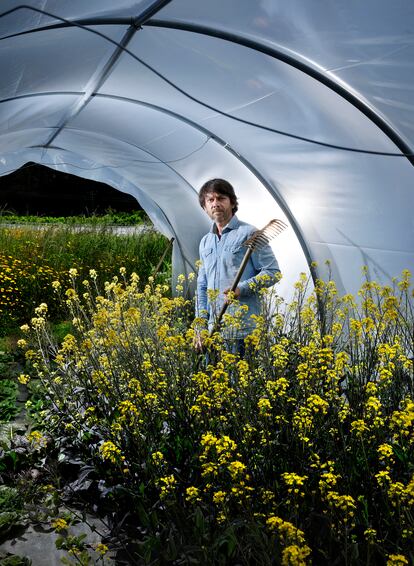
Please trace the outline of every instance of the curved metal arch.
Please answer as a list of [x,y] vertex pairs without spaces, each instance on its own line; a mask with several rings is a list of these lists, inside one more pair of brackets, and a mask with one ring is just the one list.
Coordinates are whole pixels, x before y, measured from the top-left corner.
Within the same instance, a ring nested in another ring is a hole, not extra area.
[[149,19],[173,0],[149,0],[148,5],[138,16],[126,18],[125,17],[119,18],[86,18],[75,20],[70,20],[34,6],[23,4],[0,13],[0,18],[4,17],[20,10],[29,10],[49,17],[60,21],[60,24],[53,24],[27,30],[5,36],[0,39],[5,39],[22,35],[36,31],[43,31],[47,29],[54,29],[58,27],[76,26],[81,27],[88,25],[98,25],[104,23],[108,25],[114,24],[118,24],[136,27],[138,29]]
[[[151,103],[117,95],[95,93],[91,96],[98,98],[105,98],[117,100],[130,103],[149,108],[175,118],[201,132],[217,143],[230,153],[246,167],[259,181],[272,196],[283,211],[291,226],[299,242],[309,267],[314,283],[318,277],[317,271],[311,254],[304,236],[292,212],[280,193],[274,185],[270,183],[248,159],[241,155],[236,151],[224,140],[203,126],[182,115],[167,109]],[[13,98],[8,98],[0,101],[0,103],[16,99],[22,99],[30,97],[56,95],[60,93],[51,92],[26,95],[20,95]],[[161,159],[160,162],[164,163]]]
[[[188,275],[186,268],[188,264],[195,272],[195,265],[191,262],[183,251],[181,243],[173,226],[170,221],[168,216],[152,198],[148,197],[154,202],[165,218],[174,236],[174,240],[179,249],[181,256],[183,260],[184,268],[186,271],[185,275]],[[130,142],[126,142],[117,138],[120,141],[138,149],[156,159],[158,163],[161,163],[171,170],[174,175],[183,181],[183,182],[190,190],[195,191],[195,190],[186,179],[167,162],[163,161],[154,153],[148,150]],[[77,128],[68,127],[64,129],[75,131],[84,132],[84,131]],[[58,149],[65,152],[64,148],[60,148],[57,146],[50,146],[50,149]],[[107,169],[112,169],[110,165]],[[147,195],[145,192],[146,197],[147,199]]]
[[353,152],[394,157],[406,157],[414,166],[414,153],[408,145],[390,125],[376,112],[372,108],[339,84],[313,67],[288,55],[284,52],[236,34],[214,29],[207,26],[164,20],[148,20],[145,25],[168,28],[201,33],[233,42],[264,53],[282,61],[300,70],[334,91],[356,107],[383,131],[401,151],[401,153],[385,152],[353,148],[316,140],[293,134],[259,124],[231,115],[196,98],[181,88],[115,40],[96,30],[90,29],[87,25],[110,25],[111,23],[142,26],[134,23],[134,18],[97,18],[73,20],[69,20],[34,7],[24,5],[0,14],[0,18],[21,8],[30,9],[56,19],[61,23],[28,30],[0,38],[0,40],[24,34],[73,26],[94,34],[117,46],[166,82],[176,90],[193,101],[230,119],[268,131],[325,147]]
[[81,99],[75,104],[62,121],[58,128],[52,135],[46,144],[46,147],[50,146],[68,122],[81,112],[91,99],[91,94],[98,90],[112,70],[116,62],[136,32],[146,20],[150,18],[158,11],[167,5],[172,0],[149,0],[148,6],[136,17],[132,19],[128,28],[122,38],[120,42],[117,42],[116,48],[107,61],[98,76],[94,78]]
[[[168,216],[165,212],[152,197],[148,196],[145,192],[145,198],[148,198],[156,207],[162,214],[171,230],[174,235],[174,241],[177,245],[179,249],[179,252],[183,261],[184,268],[186,271],[185,275],[188,275],[187,271],[186,266],[190,266],[191,270],[195,270],[195,267],[192,263],[186,256],[183,251],[180,241],[174,228]],[[33,145],[28,148],[40,149],[55,150],[66,153],[75,153],[66,149],[55,145],[46,147],[37,145]],[[181,177],[178,172],[177,172],[172,168],[176,175]],[[150,152],[146,152],[155,157],[157,157]],[[48,166],[47,164],[39,163],[40,165]],[[111,166],[105,166],[109,169],[111,169]],[[144,192],[139,187],[138,188],[139,191]],[[77,131],[81,131],[83,130],[75,130]],[[185,184],[189,185],[188,183]]]
[[151,19],[146,22],[145,26],[161,27],[197,33],[235,43],[268,55],[293,67],[323,84],[350,103],[360,111],[378,127],[400,149],[402,153],[410,162],[414,167],[414,154],[412,149],[392,127],[371,107],[337,82],[313,67],[276,48],[258,42],[258,41],[233,33],[198,24],[191,24],[184,22],[155,19]]
[[113,52],[109,57],[107,61],[98,75],[89,81],[84,94],[73,104],[71,109],[66,114],[54,133],[50,137],[45,146],[47,147],[51,145],[55,139],[68,123],[78,115],[87,105],[90,101],[93,93],[99,89],[111,72],[113,67],[125,48],[134,36],[137,30],[136,26],[130,26]]

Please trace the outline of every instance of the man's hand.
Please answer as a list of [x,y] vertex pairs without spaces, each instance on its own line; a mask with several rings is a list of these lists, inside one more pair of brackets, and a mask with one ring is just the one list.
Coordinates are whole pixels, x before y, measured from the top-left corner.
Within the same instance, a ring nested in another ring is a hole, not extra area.
[[230,288],[225,289],[223,292],[225,296],[225,299],[226,303],[230,302],[230,300],[237,299],[240,297],[240,288],[238,287],[236,287],[235,291],[232,293],[230,298],[228,295],[231,291],[230,292]]
[[203,353],[204,350],[202,338],[200,332],[196,331],[193,341],[193,346],[197,353]]

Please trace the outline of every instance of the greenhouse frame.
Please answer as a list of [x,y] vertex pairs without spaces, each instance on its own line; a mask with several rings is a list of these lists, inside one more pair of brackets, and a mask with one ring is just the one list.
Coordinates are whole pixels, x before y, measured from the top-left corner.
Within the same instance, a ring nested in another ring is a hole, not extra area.
[[287,296],[301,271],[323,279],[331,273],[341,293],[355,293],[361,284],[363,265],[369,277],[385,284],[414,264],[414,3],[410,0],[385,1],[305,0],[155,0],[29,0],[25,3],[3,0],[0,9],[0,67],[1,71],[0,138],[0,175],[6,175],[31,162],[107,184],[134,196],[163,235],[174,239],[174,272],[187,274],[195,269],[200,237],[208,230],[209,220],[198,204],[198,190],[205,181],[216,176],[230,180],[240,198],[239,217],[259,227],[278,217],[290,226],[272,244],[283,274],[280,293]]

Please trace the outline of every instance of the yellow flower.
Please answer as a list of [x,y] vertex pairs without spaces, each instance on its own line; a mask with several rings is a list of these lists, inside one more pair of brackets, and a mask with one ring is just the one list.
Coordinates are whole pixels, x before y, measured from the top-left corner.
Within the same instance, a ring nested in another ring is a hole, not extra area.
[[322,494],[325,494],[330,491],[337,485],[337,482],[340,477],[339,475],[335,475],[334,473],[330,472],[324,472],[321,477],[321,478],[319,482],[319,488]]
[[288,493],[295,496],[304,496],[304,492],[299,489],[303,486],[308,476],[301,476],[295,473],[289,473],[287,472],[282,474],[282,477],[285,483],[288,488]]
[[393,482],[395,483],[390,483],[388,490],[388,494],[390,498],[391,502],[395,507],[399,505],[405,498],[405,487],[403,483],[399,482]]
[[32,327],[37,330],[40,330],[44,328],[45,326],[46,320],[42,317],[33,317],[31,320]]
[[226,496],[226,492],[221,490],[216,492],[213,495],[213,502],[216,504],[222,503],[225,500]]
[[302,531],[296,527],[291,523],[287,521],[284,521],[279,517],[272,515],[266,520],[267,527],[272,531],[277,531],[285,544],[297,544],[301,545],[305,543],[305,539],[303,531]]
[[35,430],[31,432],[27,435],[27,437],[28,441],[32,443],[33,446],[37,449],[39,449],[45,446],[46,446],[47,442],[46,436],[45,438],[40,431]]
[[384,443],[379,446],[377,450],[379,457],[380,460],[383,461],[389,460],[391,462],[395,461],[394,460],[393,454],[394,455],[392,446],[386,443]]
[[205,447],[209,447],[213,446],[217,443],[218,439],[212,433],[208,432],[202,436],[201,441],[201,446]]
[[160,498],[163,499],[165,498],[174,491],[177,483],[177,481],[173,474],[163,477],[160,478],[157,483],[160,488]]
[[394,438],[398,439],[399,435],[407,437],[411,434],[411,430],[414,422],[414,402],[410,399],[405,399],[403,410],[399,411],[394,411],[391,417],[390,428],[395,431]]
[[280,518],[276,516],[272,515],[266,520],[266,524],[270,530],[277,530],[283,522],[284,521]]
[[329,407],[329,406],[328,402],[323,399],[318,395],[314,394],[307,398],[307,403],[312,412],[317,413],[326,414]]
[[377,542],[377,532],[376,530],[372,528],[369,528],[364,531],[364,536],[368,543],[373,543]]
[[353,432],[358,436],[362,436],[364,432],[368,431],[370,429],[367,425],[364,420],[360,419],[358,420],[354,420],[351,424],[351,432]]
[[68,524],[66,520],[62,518],[57,518],[51,522],[51,526],[58,532],[60,532],[68,528]]
[[18,377],[18,381],[22,384],[27,384],[30,380],[30,376],[26,374],[20,374]]
[[346,524],[354,517],[356,509],[355,501],[352,496],[348,495],[340,495],[334,491],[329,491],[326,495],[326,500],[328,504],[331,509],[335,509],[342,514],[341,521]]
[[314,422],[313,418],[312,413],[309,407],[301,406],[295,413],[292,420],[294,428],[297,430],[299,439],[307,443],[311,441],[309,435],[312,430],[314,426]]
[[282,566],[305,566],[309,563],[308,558],[311,553],[311,549],[307,546],[289,545],[282,552]]
[[407,500],[408,505],[413,506],[414,506],[414,473],[412,477],[405,489],[405,496]]
[[270,412],[272,408],[272,406],[268,398],[260,398],[257,404],[259,410],[259,414],[263,416],[270,416]]
[[68,298],[70,300],[74,300],[78,298],[78,296],[75,290],[71,288],[70,288],[66,290],[65,294]]
[[35,309],[35,314],[39,316],[41,316],[47,313],[48,309],[48,307],[46,303],[42,303],[37,307]]
[[95,548],[96,552],[102,556],[104,556],[109,550],[108,546],[102,543],[99,543]]
[[380,400],[376,397],[372,396],[370,396],[367,400],[365,404],[366,415],[372,417],[380,413],[381,404]]
[[378,483],[381,487],[385,487],[387,485],[391,482],[391,478],[389,473],[387,470],[383,470],[376,474],[375,475],[375,479],[376,477]]
[[164,457],[162,453],[159,451],[157,451],[151,454],[152,461],[155,463],[153,464],[159,465],[164,462]]
[[234,461],[229,464],[228,465],[228,469],[233,479],[237,478],[245,472],[246,468],[246,467],[242,462],[238,461]]
[[372,396],[376,395],[378,391],[378,387],[376,383],[372,382],[368,382],[365,387],[365,390],[368,396]]
[[117,463],[122,459],[121,455],[121,451],[114,443],[110,441],[106,441],[99,447],[99,451],[103,460],[107,460],[113,463]]
[[409,563],[406,557],[400,554],[390,554],[392,555],[388,555],[387,559],[386,566],[405,566],[409,564]]
[[199,489],[193,486],[191,486],[186,489],[186,499],[187,501],[192,503],[199,502],[202,500],[199,496]]

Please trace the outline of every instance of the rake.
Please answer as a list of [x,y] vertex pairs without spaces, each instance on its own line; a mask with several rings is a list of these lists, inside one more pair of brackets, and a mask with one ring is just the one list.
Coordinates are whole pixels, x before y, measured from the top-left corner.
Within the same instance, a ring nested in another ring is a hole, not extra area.
[[[268,243],[282,232],[287,227],[286,223],[278,219],[272,219],[263,229],[255,231],[251,237],[242,244],[247,249],[234,280],[229,290],[229,294],[234,293],[240,281],[242,275],[253,252],[265,247]],[[221,322],[221,320],[227,309],[229,302],[226,301],[222,307],[209,334],[211,336],[218,330]]]

